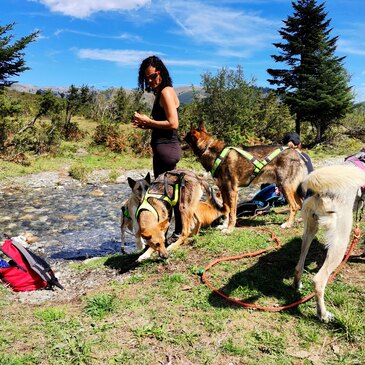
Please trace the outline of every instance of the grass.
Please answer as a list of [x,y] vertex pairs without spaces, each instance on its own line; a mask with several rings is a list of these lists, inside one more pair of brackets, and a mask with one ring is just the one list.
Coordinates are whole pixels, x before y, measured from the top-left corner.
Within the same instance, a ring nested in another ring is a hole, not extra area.
[[[365,364],[365,328],[363,318],[365,313],[364,281],[359,279],[365,275],[364,260],[350,260],[334,281],[327,286],[326,301],[329,310],[335,314],[336,320],[328,324],[320,323],[315,316],[315,301],[311,300],[293,309],[279,312],[258,311],[238,306],[218,296],[200,281],[199,270],[215,259],[254,251],[274,245],[268,233],[245,228],[238,228],[228,237],[212,229],[205,230],[189,245],[184,246],[165,260],[154,258],[123,272],[122,270],[134,255],[115,255],[72,265],[75,271],[113,269],[120,275],[126,275],[125,280],[115,282],[111,285],[100,287],[69,303],[27,305],[12,301],[8,292],[2,290],[2,330],[0,334],[0,364],[157,364],[169,362],[179,364],[323,364]],[[281,230],[279,226],[286,216],[273,213],[248,223],[266,227],[281,240],[281,247],[258,256],[219,263],[208,271],[209,280],[227,295],[257,304],[273,305],[290,303],[299,296],[291,287],[294,268],[299,254],[302,223],[298,223],[291,230]],[[325,252],[319,242],[315,240],[308,256],[304,278],[304,295],[314,290],[311,280],[324,258]],[[321,241],[322,232],[316,238]]]
[[[139,265],[132,265],[136,255],[114,255],[71,265],[78,272],[99,272],[104,269],[111,270],[124,279],[112,281],[68,302],[25,304],[15,301],[5,288],[0,287],[0,302],[2,309],[0,340],[0,365],[71,364],[121,364],[125,365],[168,364],[218,365],[223,364],[317,364],[365,364],[365,281],[365,259],[351,259],[334,281],[327,286],[325,298],[328,309],[335,314],[336,320],[328,324],[320,323],[315,316],[315,301],[311,300],[291,310],[275,312],[253,310],[233,304],[214,293],[202,282],[198,272],[215,259],[257,251],[274,245],[267,232],[245,228],[238,228],[227,237],[213,229],[204,230],[188,245],[171,254],[166,261],[155,257]],[[250,227],[264,227],[275,233],[281,243],[280,247],[258,256],[222,262],[211,268],[207,273],[210,282],[228,296],[255,304],[273,306],[288,304],[313,291],[312,278],[326,255],[322,247],[323,235],[319,233],[309,253],[303,278],[304,290],[299,294],[291,287],[295,265],[299,255],[303,223],[298,223],[290,230],[279,229],[287,215],[274,213],[241,223]],[[62,155],[54,159],[39,157],[29,166],[20,166],[0,161],[0,178],[4,179],[8,177],[42,171],[55,171],[67,166],[74,175],[84,180],[88,172],[101,168],[110,170],[109,178],[112,182],[123,169],[151,168],[151,160],[113,154],[103,150],[82,146],[88,153],[77,154],[79,147],[69,143],[62,146]],[[181,167],[194,168],[198,165],[190,158],[184,158]]]

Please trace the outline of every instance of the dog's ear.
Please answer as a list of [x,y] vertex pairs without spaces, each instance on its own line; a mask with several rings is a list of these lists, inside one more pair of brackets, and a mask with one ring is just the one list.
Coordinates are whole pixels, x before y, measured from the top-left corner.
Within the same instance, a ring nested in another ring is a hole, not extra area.
[[198,130],[200,131],[207,132],[204,124],[204,121],[200,121],[199,125],[198,126]]
[[133,179],[129,177],[127,178],[128,182],[128,183],[131,189],[133,189],[136,183],[137,182]]
[[147,241],[151,240],[152,236],[152,234],[148,231],[143,231],[145,232],[141,233],[141,237]]
[[151,179],[150,172],[148,172],[145,178],[145,179],[150,186],[151,183]]
[[168,218],[163,221],[159,223],[159,227],[162,232],[163,230],[163,232],[167,230],[169,226],[169,220]]

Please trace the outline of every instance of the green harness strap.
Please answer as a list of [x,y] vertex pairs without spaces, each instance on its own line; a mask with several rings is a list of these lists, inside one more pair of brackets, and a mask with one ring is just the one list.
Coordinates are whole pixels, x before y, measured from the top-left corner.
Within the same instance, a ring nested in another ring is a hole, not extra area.
[[178,183],[176,183],[173,188],[174,190],[173,199],[171,199],[166,195],[162,194],[150,193],[148,189],[144,196],[144,198],[142,202],[138,208],[135,215],[137,219],[141,211],[144,210],[150,211],[154,215],[158,222],[159,218],[158,214],[156,210],[148,201],[149,198],[155,198],[166,202],[172,207],[173,207],[178,203],[179,199],[179,187],[180,187]]
[[211,172],[213,178],[217,169],[220,165],[223,160],[227,155],[232,148],[243,156],[253,164],[255,168],[254,167],[253,177],[251,181],[258,175],[265,166],[279,155],[283,151],[289,147],[285,146],[281,146],[276,149],[272,152],[265,158],[262,161],[258,160],[252,155],[246,151],[239,148],[233,147],[225,147],[219,156],[215,159]]
[[127,219],[131,219],[131,217],[127,208],[123,207],[122,206],[122,210],[123,216],[127,218]]

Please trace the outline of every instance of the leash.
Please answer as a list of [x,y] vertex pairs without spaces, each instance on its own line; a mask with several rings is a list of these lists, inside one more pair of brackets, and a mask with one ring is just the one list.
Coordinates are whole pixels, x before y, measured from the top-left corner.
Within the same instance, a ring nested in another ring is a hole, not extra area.
[[[215,260],[199,271],[202,282],[206,284],[212,291],[228,301],[236,304],[242,306],[265,311],[274,311],[276,312],[295,307],[306,302],[315,296],[315,291],[305,297],[293,303],[283,306],[279,306],[271,307],[256,305],[232,298],[228,297],[213,286],[207,278],[207,271],[220,262],[237,260],[248,257],[254,257],[269,251],[281,248],[281,244],[280,241],[272,231],[262,227],[254,227],[242,226],[239,228],[248,228],[254,230],[264,231],[271,234],[271,241],[275,241],[276,245],[265,249],[259,250],[255,252],[242,254],[236,256],[226,257]],[[328,279],[327,283],[331,282],[346,263],[348,260],[355,246],[358,242],[361,234],[361,232],[357,224],[354,228],[354,235],[351,243],[346,255],[341,263]]]

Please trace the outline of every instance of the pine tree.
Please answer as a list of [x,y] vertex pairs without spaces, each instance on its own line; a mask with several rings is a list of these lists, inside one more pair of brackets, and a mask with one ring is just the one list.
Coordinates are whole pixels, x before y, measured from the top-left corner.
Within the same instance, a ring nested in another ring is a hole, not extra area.
[[39,32],[34,32],[27,36],[21,38],[10,44],[13,39],[14,35],[8,35],[6,34],[13,30],[15,23],[0,26],[0,89],[2,89],[6,86],[9,86],[17,82],[9,79],[13,77],[17,76],[21,73],[29,69],[30,68],[25,66],[24,53],[22,52],[26,46],[37,38]]
[[283,21],[285,25],[279,32],[285,43],[274,43],[274,46],[280,50],[280,54],[270,56],[277,62],[286,64],[286,68],[278,69],[268,69],[267,71],[272,78],[268,80],[271,85],[278,86],[277,90],[283,97],[284,102],[290,107],[292,113],[296,113],[296,132],[300,133],[301,125],[305,122],[309,122],[316,130],[315,143],[322,141],[325,133],[331,125],[336,124],[351,110],[353,97],[349,84],[350,78],[343,65],[345,57],[337,57],[335,54],[338,37],[330,37],[331,30],[330,25],[331,19],[326,19],[328,14],[324,10],[324,3],[317,5],[316,0],[298,0],[292,3],[294,10],[293,16],[288,16],[287,20]]

